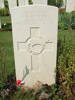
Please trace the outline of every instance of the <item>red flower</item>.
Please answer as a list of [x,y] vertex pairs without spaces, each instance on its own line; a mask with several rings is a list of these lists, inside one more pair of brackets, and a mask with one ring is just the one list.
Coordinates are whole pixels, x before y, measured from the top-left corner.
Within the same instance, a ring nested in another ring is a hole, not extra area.
[[61,11],[63,10],[59,9],[59,13],[63,12]]
[[17,86],[21,86],[21,80],[17,80],[16,82]]

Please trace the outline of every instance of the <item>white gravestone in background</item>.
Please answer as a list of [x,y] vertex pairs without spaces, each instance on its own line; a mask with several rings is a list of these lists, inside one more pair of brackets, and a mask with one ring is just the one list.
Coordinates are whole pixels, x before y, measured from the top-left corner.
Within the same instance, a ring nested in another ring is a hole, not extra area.
[[57,46],[57,38],[58,20],[58,9],[57,7],[47,6],[32,5],[30,6],[19,7],[12,9],[11,10],[12,25],[13,35],[14,53],[15,58],[16,76],[17,80],[19,80],[24,81],[26,86],[30,86],[31,87],[38,81],[39,81],[45,84],[50,84],[48,85],[55,83],[55,74],[56,64]]
[[28,5],[29,4],[29,0],[25,0],[25,5]]
[[17,7],[17,0],[8,0],[9,8],[11,14],[11,8]]
[[25,6],[23,5],[28,4],[28,0],[18,0],[19,4],[19,6]]
[[1,14],[0,16],[0,30],[1,28]]
[[62,8],[65,8],[66,6],[66,1],[68,0],[63,0]]
[[4,8],[4,0],[0,0],[0,8]]
[[67,0],[66,8],[66,12],[68,12],[75,11],[75,0]]
[[19,6],[23,6],[28,5],[28,0],[8,0],[9,8],[11,14],[11,8],[17,7],[17,1]]
[[33,2],[33,4],[38,4],[39,6],[39,4],[43,5],[47,5],[47,0],[32,0]]
[[21,6],[25,5],[25,0],[18,0],[19,2],[19,6]]
[[[0,0],[0,9],[4,8],[4,0]],[[0,16],[0,30],[1,28],[1,14]]]

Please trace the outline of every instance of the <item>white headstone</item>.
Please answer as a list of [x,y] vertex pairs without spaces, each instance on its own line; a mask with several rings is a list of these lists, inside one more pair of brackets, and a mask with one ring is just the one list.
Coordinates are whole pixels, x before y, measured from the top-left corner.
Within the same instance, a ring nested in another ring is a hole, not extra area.
[[[4,8],[4,0],[0,0],[0,9],[3,8]],[[0,15],[0,30],[1,28],[1,13]]]
[[8,0],[9,8],[11,14],[11,9],[15,7],[17,7],[17,4],[18,2],[18,6],[23,6],[28,5],[28,0]]
[[26,86],[32,87],[37,81],[39,81],[45,84],[45,83],[50,85],[51,84],[55,83],[55,74],[56,64],[57,46],[57,39],[58,21],[58,9],[59,8],[50,6],[46,6],[30,5],[32,6],[27,6],[15,8],[11,10],[12,24],[13,36],[14,52],[15,58],[16,76],[17,80],[19,80],[24,81]]
[[11,8],[17,7],[17,0],[8,0],[9,8],[11,14]]
[[0,8],[4,8],[4,0],[0,0]]
[[47,0],[32,0],[33,2],[33,4],[38,4],[47,5]]
[[66,12],[70,12],[75,10],[75,0],[67,0],[66,8]]
[[19,6],[24,6],[25,4],[25,0],[19,0]]
[[66,6],[66,0],[63,0],[63,3],[62,8],[65,8]]
[[28,1],[30,0],[25,0],[25,4],[28,5],[30,3]]
[[1,15],[0,17],[0,30],[1,28]]

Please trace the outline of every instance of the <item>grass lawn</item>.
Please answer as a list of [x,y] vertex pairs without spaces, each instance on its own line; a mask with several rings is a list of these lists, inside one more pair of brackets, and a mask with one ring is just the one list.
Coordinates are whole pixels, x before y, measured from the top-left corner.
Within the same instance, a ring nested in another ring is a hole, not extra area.
[[13,47],[12,36],[11,32],[0,32],[0,47],[2,50],[4,54],[5,52],[5,56],[2,56],[3,61],[4,59],[5,65],[7,68],[8,73],[10,73],[14,71],[14,60]]
[[[61,41],[62,44],[65,40],[66,47],[67,45],[72,47],[71,52],[72,53],[73,53],[75,57],[75,30],[60,30],[58,33],[58,43]],[[59,46],[58,45],[58,47],[59,47]]]
[[2,16],[2,24],[11,23],[11,19],[10,16]]
[[75,52],[75,30],[59,30],[58,37],[58,42],[60,40],[63,44],[64,41],[72,46],[73,50],[72,52]]

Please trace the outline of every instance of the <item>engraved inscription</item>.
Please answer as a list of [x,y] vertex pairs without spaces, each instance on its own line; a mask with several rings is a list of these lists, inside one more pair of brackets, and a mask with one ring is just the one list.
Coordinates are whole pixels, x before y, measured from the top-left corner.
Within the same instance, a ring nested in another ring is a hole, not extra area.
[[[37,55],[43,52],[44,48],[45,44],[44,46],[45,43],[42,38],[39,37],[40,38],[33,38],[29,39],[29,40],[26,45],[27,45],[27,51],[30,51],[28,52],[34,55]],[[41,40],[42,39],[42,42]]]

